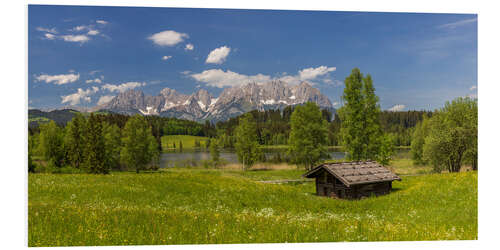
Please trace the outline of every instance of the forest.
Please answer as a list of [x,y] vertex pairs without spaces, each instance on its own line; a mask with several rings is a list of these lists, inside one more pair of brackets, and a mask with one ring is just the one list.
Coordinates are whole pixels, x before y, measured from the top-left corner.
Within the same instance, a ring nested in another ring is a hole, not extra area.
[[[260,111],[256,110],[249,112],[253,117],[257,125],[257,134],[259,145],[283,145],[287,143],[290,133],[290,117],[296,107],[289,106],[282,110],[272,110]],[[379,117],[380,125],[384,133],[388,133],[394,136],[395,146],[410,146],[412,134],[417,123],[423,120],[423,118],[432,116],[432,111],[381,111]],[[244,115],[231,118],[226,121],[217,122],[215,126],[218,136],[221,140],[222,146],[226,148],[230,148],[234,147],[235,138],[234,137],[234,129],[237,127],[239,119]],[[322,116],[328,123],[328,138],[327,142],[329,146],[341,146],[339,134],[341,126],[341,120],[337,113],[333,114],[326,109],[321,109]],[[205,125],[211,130],[213,126]]]

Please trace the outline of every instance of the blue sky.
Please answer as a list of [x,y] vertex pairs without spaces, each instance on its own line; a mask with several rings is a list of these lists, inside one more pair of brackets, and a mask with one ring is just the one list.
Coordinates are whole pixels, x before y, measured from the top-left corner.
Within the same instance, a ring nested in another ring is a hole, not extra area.
[[116,95],[121,91],[133,88],[155,95],[163,88],[168,87],[188,95],[201,87],[217,96],[224,88],[246,83],[250,81],[263,82],[279,79],[295,84],[304,80],[311,83],[329,97],[338,107],[343,89],[343,81],[354,67],[372,75],[382,109],[405,110],[430,110],[442,107],[445,101],[461,96],[477,96],[477,15],[309,11],[237,10],[208,9],[52,6],[29,5],[28,13],[28,82],[29,108],[52,108],[72,105],[91,107]]

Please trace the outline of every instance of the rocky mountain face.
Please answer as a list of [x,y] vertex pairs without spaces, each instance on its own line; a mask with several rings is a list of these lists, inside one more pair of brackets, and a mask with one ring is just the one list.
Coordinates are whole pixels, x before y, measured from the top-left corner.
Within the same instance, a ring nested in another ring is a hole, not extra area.
[[310,101],[317,103],[322,108],[327,108],[334,111],[333,107],[329,99],[325,96],[317,89],[305,82],[293,86],[281,81],[273,81],[268,83],[262,84],[251,83],[244,85],[224,89],[217,99],[211,95],[208,91],[201,89],[190,95],[186,95],[179,93],[173,89],[165,88],[156,96],[145,95],[142,91],[134,90],[129,90],[118,95],[107,103],[95,107],[94,110],[107,110],[118,113],[127,114],[159,115],[166,117],[173,117],[198,121],[207,120],[215,121],[224,120],[254,110],[282,109],[287,106],[301,104]]

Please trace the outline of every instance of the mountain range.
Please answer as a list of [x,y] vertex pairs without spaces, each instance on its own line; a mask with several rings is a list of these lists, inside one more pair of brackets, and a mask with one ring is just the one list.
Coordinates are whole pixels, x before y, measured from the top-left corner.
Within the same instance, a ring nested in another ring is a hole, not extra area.
[[107,111],[130,115],[134,114],[151,115],[158,115],[164,117],[173,117],[197,121],[201,121],[205,120],[216,121],[226,120],[232,117],[237,116],[252,110],[282,109],[287,106],[302,104],[308,102],[315,102],[320,107],[335,111],[332,104],[329,99],[316,88],[312,87],[310,83],[304,82],[297,85],[290,85],[281,81],[273,81],[264,84],[250,83],[245,85],[237,86],[224,89],[221,94],[217,97],[212,96],[207,90],[201,89],[191,95],[187,95],[180,93],[173,89],[165,88],[156,96],[148,95],[139,90],[130,90],[120,93],[108,102],[94,107],[91,111]]

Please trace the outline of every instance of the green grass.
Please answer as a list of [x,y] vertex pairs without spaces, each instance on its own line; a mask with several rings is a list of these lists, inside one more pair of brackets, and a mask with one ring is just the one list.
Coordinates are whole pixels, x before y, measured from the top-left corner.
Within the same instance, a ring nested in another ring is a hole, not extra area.
[[477,240],[477,172],[413,176],[405,177],[402,182],[393,182],[394,192],[388,195],[354,201],[338,200],[315,196],[315,185],[310,182],[299,184],[274,184],[260,183],[255,180],[282,179],[299,179],[302,172],[298,170],[277,170],[240,172],[233,170],[170,169],[156,173],[113,173],[109,175],[67,174],[30,174],[28,194],[28,246],[128,245],[223,243],[280,242],[378,241],[433,240]]
[[205,148],[206,142],[210,138],[206,137],[197,136],[183,135],[167,135],[161,137],[162,147],[165,149],[173,149],[173,145],[175,142],[176,150],[179,150],[179,142],[182,141],[183,150],[188,150],[196,148],[195,146],[195,142],[196,140],[200,141],[201,148]]
[[390,163],[388,168],[392,168],[393,172],[394,172],[399,175],[413,175],[424,174],[428,174],[432,172],[432,166],[428,165],[415,165],[411,159],[407,158],[394,158]]

